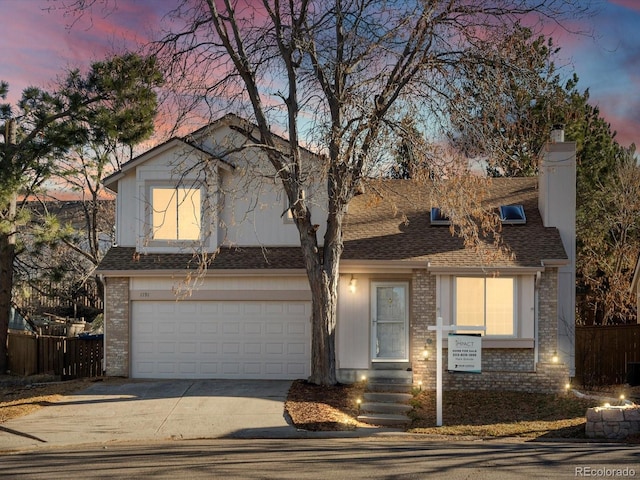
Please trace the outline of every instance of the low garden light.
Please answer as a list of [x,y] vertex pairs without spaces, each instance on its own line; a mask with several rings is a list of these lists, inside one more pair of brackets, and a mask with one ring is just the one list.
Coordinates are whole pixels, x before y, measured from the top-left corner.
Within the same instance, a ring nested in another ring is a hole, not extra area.
[[363,374],[361,377],[361,381],[364,382],[368,381],[367,380],[367,376]]
[[422,387],[423,383],[420,379],[417,384],[420,391],[422,391]]
[[358,412],[360,412],[361,406],[362,401],[361,400],[359,397],[356,401]]

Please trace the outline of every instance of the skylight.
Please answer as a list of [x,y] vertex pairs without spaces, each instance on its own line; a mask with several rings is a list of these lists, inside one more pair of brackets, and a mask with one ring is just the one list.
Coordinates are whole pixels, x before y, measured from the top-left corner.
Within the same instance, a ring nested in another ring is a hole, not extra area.
[[449,217],[444,214],[438,207],[432,207],[430,215],[430,223],[433,225],[450,225],[451,223]]
[[526,224],[526,218],[523,205],[510,205],[506,206],[499,206],[500,215],[500,219],[503,224]]

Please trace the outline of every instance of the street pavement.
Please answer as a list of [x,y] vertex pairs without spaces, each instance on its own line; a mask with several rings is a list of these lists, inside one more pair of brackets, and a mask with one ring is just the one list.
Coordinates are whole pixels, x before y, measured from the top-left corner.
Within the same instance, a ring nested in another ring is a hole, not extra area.
[[389,437],[298,439],[226,439],[131,443],[118,443],[111,445],[87,445],[70,448],[58,447],[0,456],[0,477],[41,480],[54,478],[111,479],[254,479],[304,480],[309,479],[375,479],[520,480],[524,478],[540,479],[599,478],[640,478],[640,449],[635,445],[604,443],[545,443],[506,439],[485,441],[436,441],[413,436]]

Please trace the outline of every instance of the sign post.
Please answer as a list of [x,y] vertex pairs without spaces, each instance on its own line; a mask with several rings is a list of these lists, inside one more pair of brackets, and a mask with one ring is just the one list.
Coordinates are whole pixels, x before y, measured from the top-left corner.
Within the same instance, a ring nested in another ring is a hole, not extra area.
[[[442,413],[442,385],[443,375],[442,352],[443,331],[456,331],[460,327],[456,325],[443,325],[443,321],[442,317],[437,317],[435,326],[428,326],[428,330],[437,332],[436,333],[436,406],[437,411],[436,426],[443,426]],[[462,326],[461,329],[468,331],[476,331],[474,330],[484,331],[486,327],[476,327]]]

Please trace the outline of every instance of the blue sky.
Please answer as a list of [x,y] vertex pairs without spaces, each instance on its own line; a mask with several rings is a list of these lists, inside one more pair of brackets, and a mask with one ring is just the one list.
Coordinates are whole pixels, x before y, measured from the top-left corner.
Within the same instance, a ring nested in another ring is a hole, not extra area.
[[[72,18],[64,15],[62,11],[46,11],[47,7],[60,6],[60,1],[36,0],[0,0],[3,17],[3,34],[0,38],[0,79],[8,81],[10,86],[10,101],[15,102],[24,88],[31,85],[45,86],[69,67],[83,67],[113,51],[148,40],[151,36],[150,32],[158,27],[166,10],[176,2],[165,0],[117,0],[117,10],[104,10],[99,1],[91,17],[86,16],[71,26]],[[570,34],[558,28],[547,31],[561,48],[559,64],[564,65],[562,73],[569,76],[574,69],[580,79],[579,90],[590,89],[591,105],[597,105],[605,118],[618,133],[617,138],[622,145],[640,144],[640,0],[595,0],[596,14],[571,26],[575,30],[592,31],[594,35],[580,35]]]

